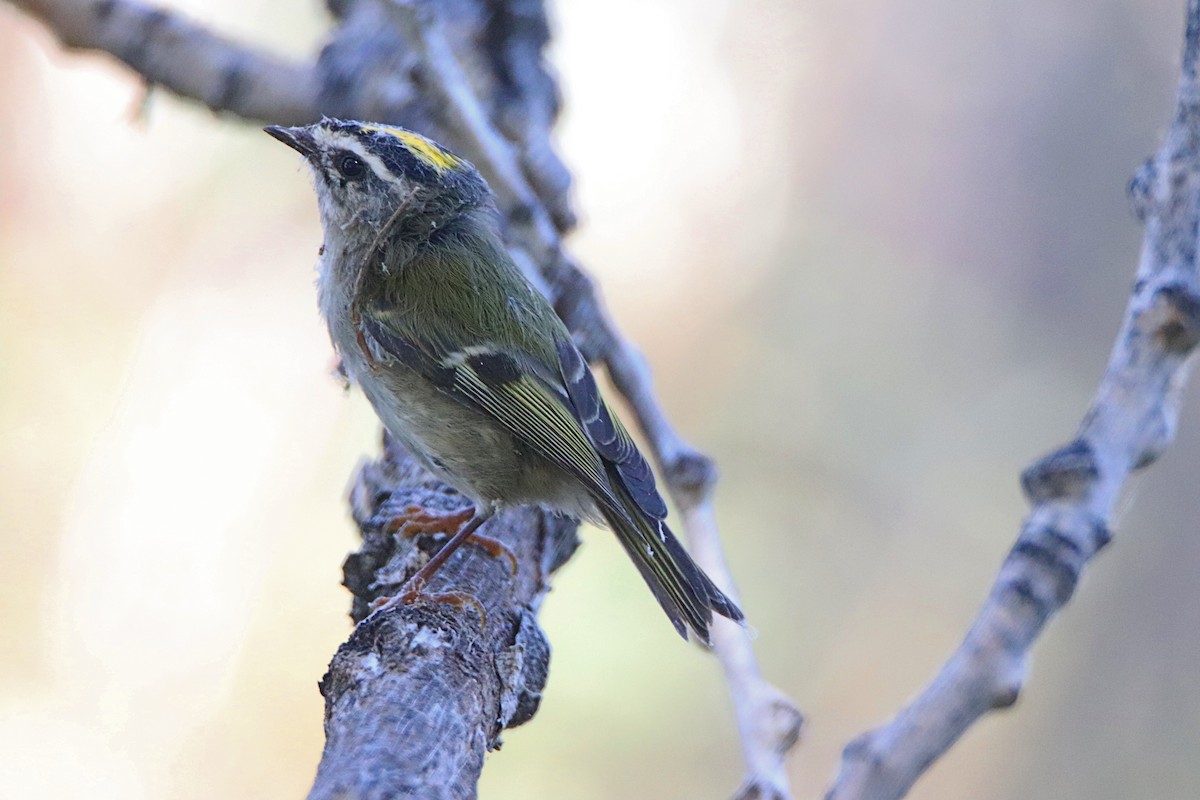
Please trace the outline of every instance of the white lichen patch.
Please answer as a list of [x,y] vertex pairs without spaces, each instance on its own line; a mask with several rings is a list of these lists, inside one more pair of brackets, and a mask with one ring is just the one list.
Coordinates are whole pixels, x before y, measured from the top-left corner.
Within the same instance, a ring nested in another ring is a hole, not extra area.
[[449,646],[449,638],[444,630],[415,624],[409,627],[416,629],[411,632],[409,643],[410,649],[422,649],[429,650]]

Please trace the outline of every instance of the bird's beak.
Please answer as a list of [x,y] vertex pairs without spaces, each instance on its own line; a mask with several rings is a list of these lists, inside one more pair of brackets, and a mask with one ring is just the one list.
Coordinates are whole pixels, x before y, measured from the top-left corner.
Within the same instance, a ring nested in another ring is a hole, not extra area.
[[314,139],[307,127],[285,127],[272,125],[264,127],[264,132],[295,150],[307,158],[311,158],[316,155],[317,151]]

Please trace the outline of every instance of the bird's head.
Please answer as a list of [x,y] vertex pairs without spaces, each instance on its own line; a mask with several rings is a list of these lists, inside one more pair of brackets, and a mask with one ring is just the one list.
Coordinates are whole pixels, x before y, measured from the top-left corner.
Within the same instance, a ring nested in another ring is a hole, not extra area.
[[[452,220],[455,216],[491,203],[491,190],[473,165],[419,134],[397,127],[327,118],[315,124],[296,127],[267,126],[264,131],[302,154],[313,171],[325,228],[336,228],[345,231],[360,225],[377,232],[384,224],[400,222],[406,235],[429,235]],[[392,220],[401,207],[403,220]]]

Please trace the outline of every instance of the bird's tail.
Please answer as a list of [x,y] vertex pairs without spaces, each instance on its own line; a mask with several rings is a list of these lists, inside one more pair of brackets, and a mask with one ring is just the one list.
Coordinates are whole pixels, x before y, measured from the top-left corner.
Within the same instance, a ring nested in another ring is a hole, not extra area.
[[695,562],[663,521],[652,518],[641,511],[618,482],[616,489],[624,508],[601,503],[601,511],[678,632],[686,639],[688,627],[704,644],[711,644],[709,629],[714,611],[736,622],[744,620],[743,612],[712,581]]

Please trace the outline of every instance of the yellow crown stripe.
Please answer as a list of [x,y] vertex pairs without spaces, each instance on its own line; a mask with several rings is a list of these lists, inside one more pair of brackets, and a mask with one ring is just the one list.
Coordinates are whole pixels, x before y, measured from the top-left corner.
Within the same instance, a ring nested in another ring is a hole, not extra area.
[[398,140],[417,157],[440,172],[456,168],[461,164],[461,160],[455,156],[442,149],[425,138],[404,129],[384,126],[363,126],[362,131],[367,132],[377,132],[392,136]]

